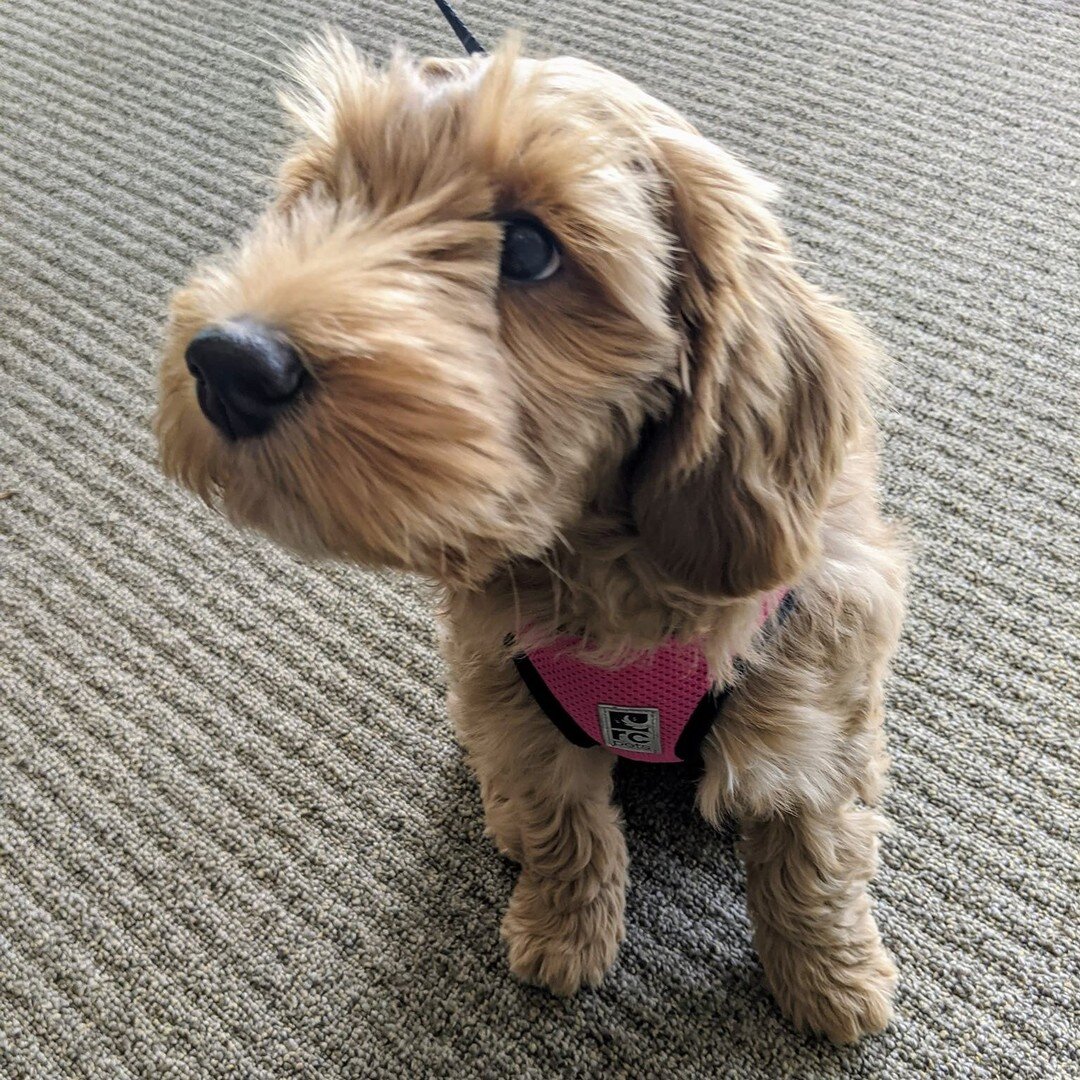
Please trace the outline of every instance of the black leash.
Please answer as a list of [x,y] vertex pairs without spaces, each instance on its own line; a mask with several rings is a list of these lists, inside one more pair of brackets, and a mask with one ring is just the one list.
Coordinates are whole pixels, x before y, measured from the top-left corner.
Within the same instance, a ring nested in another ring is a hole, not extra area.
[[482,47],[465,25],[452,6],[445,0],[436,0],[437,5],[445,17],[467,53],[470,55],[485,54],[486,50]]

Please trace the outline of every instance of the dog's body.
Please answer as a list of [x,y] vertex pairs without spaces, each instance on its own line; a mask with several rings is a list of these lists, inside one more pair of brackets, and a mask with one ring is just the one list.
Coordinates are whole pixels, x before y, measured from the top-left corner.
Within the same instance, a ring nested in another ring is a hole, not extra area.
[[[300,93],[288,101],[303,136],[282,174],[280,198],[239,253],[196,277],[174,302],[156,423],[166,469],[237,519],[305,552],[424,572],[442,584],[452,720],[479,779],[490,835],[523,869],[503,925],[514,972],[564,994],[601,980],[622,937],[627,851],[611,796],[612,755],[572,744],[543,715],[513,667],[511,652],[576,635],[594,663],[616,665],[672,640],[697,642],[717,682],[733,689],[703,748],[698,806],[711,821],[730,813],[740,818],[755,939],[773,993],[798,1024],[846,1042],[886,1024],[895,975],[871,917],[865,887],[875,868],[881,774],[882,683],[901,625],[904,557],[876,508],[874,431],[864,389],[874,356],[852,320],[798,277],[760,182],[662,105],[620,78],[580,61],[524,61],[508,48],[489,60],[398,62],[376,73],[333,38],[302,55]],[[791,588],[797,602],[775,633],[759,634],[763,595]]]

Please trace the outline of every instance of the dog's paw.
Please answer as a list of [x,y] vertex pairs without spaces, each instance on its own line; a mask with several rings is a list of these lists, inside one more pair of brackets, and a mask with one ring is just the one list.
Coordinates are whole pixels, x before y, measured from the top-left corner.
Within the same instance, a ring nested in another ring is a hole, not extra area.
[[823,953],[794,946],[788,946],[787,954],[778,965],[774,949],[769,983],[782,1010],[800,1030],[824,1036],[837,1045],[856,1043],[863,1036],[884,1031],[892,1016],[892,1000],[897,980],[896,967],[882,947],[878,944],[871,952],[853,964]]
[[544,882],[523,876],[516,887],[502,925],[502,935],[508,947],[510,969],[514,975],[528,983],[544,987],[561,997],[574,995],[583,985],[597,987],[614,962],[618,948],[624,937],[624,891],[621,883],[607,883],[596,890],[588,901],[570,910],[556,904]]

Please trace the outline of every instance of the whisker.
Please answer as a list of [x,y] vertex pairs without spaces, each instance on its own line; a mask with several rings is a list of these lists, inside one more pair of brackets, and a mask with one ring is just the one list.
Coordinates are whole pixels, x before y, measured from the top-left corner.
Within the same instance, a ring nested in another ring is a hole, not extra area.
[[[252,60],[273,72],[288,77],[290,73],[286,67],[277,62],[249,51],[218,38],[214,38],[194,32],[190,35],[210,48],[221,47],[247,59]],[[283,47],[289,48],[282,42]]]

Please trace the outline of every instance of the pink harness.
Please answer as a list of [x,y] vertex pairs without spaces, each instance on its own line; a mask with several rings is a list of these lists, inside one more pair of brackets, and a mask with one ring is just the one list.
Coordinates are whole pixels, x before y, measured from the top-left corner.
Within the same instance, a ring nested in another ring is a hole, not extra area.
[[[570,636],[514,657],[519,674],[542,710],[571,742],[582,747],[601,745],[620,757],[655,763],[673,763],[693,759],[731,689],[713,685],[704,654],[699,644],[670,642],[618,668],[596,667],[571,652],[581,639]],[[763,599],[758,626],[762,628],[774,613],[782,621],[793,604],[794,594],[784,588]]]

